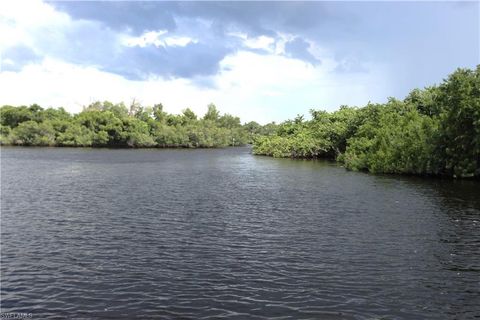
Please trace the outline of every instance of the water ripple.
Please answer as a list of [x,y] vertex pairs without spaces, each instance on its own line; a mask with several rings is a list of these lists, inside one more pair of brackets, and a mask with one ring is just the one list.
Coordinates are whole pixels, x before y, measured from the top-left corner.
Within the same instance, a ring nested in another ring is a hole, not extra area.
[[217,150],[117,150],[2,148],[1,185],[1,312],[28,312],[41,319],[380,319],[474,319],[480,315],[480,196],[476,182],[435,180],[370,175],[348,172],[328,162],[295,161],[251,156],[248,148]]

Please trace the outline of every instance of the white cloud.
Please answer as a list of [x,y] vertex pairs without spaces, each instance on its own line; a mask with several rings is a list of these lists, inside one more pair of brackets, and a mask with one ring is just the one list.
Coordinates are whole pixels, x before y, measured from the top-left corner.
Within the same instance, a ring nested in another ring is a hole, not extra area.
[[240,116],[243,121],[256,121],[264,123],[274,120],[278,122],[293,117],[299,113],[306,114],[311,107],[334,109],[341,104],[364,104],[371,100],[376,101],[374,92],[383,92],[387,83],[375,83],[381,74],[336,75],[330,72],[334,65],[325,65],[313,67],[300,61],[280,56],[270,56],[246,52],[239,52],[224,59],[222,63],[223,70],[212,80],[219,86],[215,88],[200,88],[191,81],[184,79],[165,80],[159,79],[151,79],[147,81],[131,81],[110,73],[101,71],[93,67],[78,66],[50,58],[44,59],[41,64],[25,66],[20,72],[0,72],[0,85],[2,92],[0,103],[16,105],[38,103],[43,106],[64,107],[71,112],[80,112],[83,106],[97,100],[128,103],[135,99],[145,105],[152,105],[161,101],[169,112],[178,113],[188,106],[198,114],[203,114],[209,102],[214,102],[224,112]]
[[5,65],[14,66],[15,64],[15,62],[13,60],[9,59],[2,59],[1,64],[1,65]]
[[316,49],[326,55],[322,56],[322,64],[315,66],[298,60],[276,55],[264,55],[242,51],[234,55],[226,57],[221,64],[223,69],[216,79],[219,89],[218,101],[219,105],[228,105],[229,112],[241,115],[244,120],[259,120],[263,122],[285,120],[300,114],[307,114],[311,108],[335,110],[342,104],[357,105],[363,105],[370,101],[380,101],[385,98],[380,95],[390,90],[388,79],[384,66],[369,66],[371,73],[341,74],[334,73],[337,63],[326,50]]
[[242,40],[242,44],[246,47],[252,49],[262,49],[272,53],[275,51],[275,42],[276,42],[274,38],[262,35],[263,36],[253,37],[248,37],[247,33],[236,32],[232,32],[227,35],[239,38]]
[[179,46],[183,47],[191,43],[197,43],[198,41],[194,39],[187,37],[174,36],[172,37],[168,37],[164,39],[164,42],[166,46]]
[[46,107],[51,106],[55,107],[64,106],[69,112],[80,112],[83,106],[97,100],[109,100],[113,102],[123,101],[127,103],[135,99],[146,105],[150,105],[160,102],[164,103],[170,112],[179,112],[186,107],[198,105],[196,109],[200,112],[210,102],[208,93],[189,84],[189,81],[180,79],[169,81],[156,80],[142,81],[132,81],[124,79],[120,76],[98,70],[92,67],[86,67],[78,66],[53,59],[47,58],[40,64],[27,66],[19,72],[0,72],[0,87],[5,89],[0,99],[0,104],[11,104],[16,105],[38,103]]
[[257,53],[241,51],[234,55],[228,56],[220,63],[223,69],[219,76],[221,80],[219,83],[220,88],[224,90],[236,86],[241,83],[243,88],[247,88],[254,90],[260,87],[281,84],[288,86],[294,86],[299,83],[306,81],[310,81],[314,79],[314,68],[298,60],[290,59],[284,56],[255,54]]
[[283,33],[279,33],[278,38],[275,44],[275,51],[274,49],[275,54],[281,55],[285,54],[285,46],[286,42],[293,40],[295,37],[295,36],[288,34]]
[[0,33],[2,41],[0,43],[0,50],[14,45],[23,44],[32,46],[36,41],[41,40],[34,37],[39,31],[46,32],[55,32],[55,30],[62,30],[62,28],[71,23],[70,17],[66,14],[57,11],[51,6],[39,0],[33,0],[29,1],[0,1]]
[[125,36],[123,40],[123,44],[127,46],[137,46],[144,47],[148,45],[152,45],[160,46],[162,43],[159,38],[163,35],[167,33],[169,31],[163,30],[160,30],[156,31],[150,31],[143,34],[137,37],[135,37]]
[[[334,109],[341,104],[366,104],[369,100],[378,101],[384,98],[381,94],[389,91],[386,73],[381,65],[366,66],[369,72],[340,74],[333,72],[338,64],[328,50],[310,41],[312,53],[323,62],[316,66],[284,56],[284,43],[293,39],[294,35],[281,35],[277,40],[264,36],[250,38],[243,34],[235,34],[249,49],[265,49],[269,54],[240,51],[225,57],[220,64],[220,73],[205,79],[215,84],[215,88],[200,88],[194,80],[153,78],[143,81],[134,81],[100,70],[101,66],[78,65],[64,61],[63,56],[69,50],[77,51],[83,45],[75,46],[79,39],[66,39],[61,30],[98,30],[96,23],[83,20],[72,20],[68,15],[54,10],[51,6],[40,1],[29,1],[27,10],[24,2],[0,1],[0,34],[2,38],[0,49],[18,44],[25,44],[39,51],[46,46],[57,45],[56,56],[48,56],[35,64],[26,65],[18,72],[0,72],[0,105],[7,104],[17,105],[38,103],[43,106],[64,107],[71,112],[80,112],[83,106],[97,100],[128,103],[134,99],[146,105],[162,102],[168,112],[178,113],[187,106],[200,115],[204,113],[208,104],[213,101],[222,112],[239,115],[244,122],[253,120],[264,123],[274,120],[278,122],[293,117],[298,113],[305,114],[311,107]],[[197,40],[186,36],[170,35],[164,30],[149,32],[135,38],[116,33],[110,30],[92,44],[102,46],[103,39],[115,38],[119,45],[144,46],[153,44],[159,46],[184,46]],[[50,35],[46,41],[44,34]]]
[[275,41],[273,38],[265,36],[260,36],[258,37],[245,39],[244,43],[247,47],[255,49],[264,49],[268,51],[272,51],[273,45]]
[[198,41],[189,37],[183,36],[174,36],[162,37],[168,34],[168,31],[164,30],[159,30],[157,31],[149,31],[137,37],[124,37],[123,44],[127,46],[134,46],[145,47],[150,45],[154,45],[158,47],[177,46],[183,47],[191,43],[197,43]]

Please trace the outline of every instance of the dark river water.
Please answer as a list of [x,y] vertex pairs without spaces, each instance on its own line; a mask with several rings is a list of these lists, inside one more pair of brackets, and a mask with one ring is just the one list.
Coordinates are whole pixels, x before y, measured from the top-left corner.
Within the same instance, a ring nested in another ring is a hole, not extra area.
[[480,182],[372,175],[347,171],[332,163],[251,156],[249,147],[214,150],[108,150],[45,148],[1,148],[1,312],[29,312],[33,319],[403,319],[480,319]]

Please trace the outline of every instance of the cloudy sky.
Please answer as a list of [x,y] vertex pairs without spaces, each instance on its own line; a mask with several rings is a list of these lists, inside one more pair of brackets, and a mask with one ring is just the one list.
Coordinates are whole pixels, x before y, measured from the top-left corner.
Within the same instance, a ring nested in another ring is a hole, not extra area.
[[261,123],[284,120],[307,112],[311,108],[333,110],[344,104],[361,106],[369,102],[383,102],[390,96],[402,98],[413,88],[427,86],[439,82],[458,67],[474,67],[480,63],[479,32],[480,2],[187,2],[69,2],[15,1],[0,1],[0,104],[25,104],[38,103],[44,106],[63,106],[71,112],[78,112],[85,105],[97,100],[128,103],[135,99],[145,105],[162,102],[168,112],[177,113],[188,106],[201,115],[212,101],[223,112],[239,115],[243,121],[255,120]]

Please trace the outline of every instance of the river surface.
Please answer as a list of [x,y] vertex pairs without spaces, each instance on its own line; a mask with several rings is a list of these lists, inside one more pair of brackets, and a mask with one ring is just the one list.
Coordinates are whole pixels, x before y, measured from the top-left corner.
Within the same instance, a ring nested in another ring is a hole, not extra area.
[[33,319],[477,319],[480,315],[480,182],[377,175],[349,172],[331,162],[276,159],[251,155],[249,147],[211,150],[128,150],[4,147],[1,151],[1,312],[29,312]]

